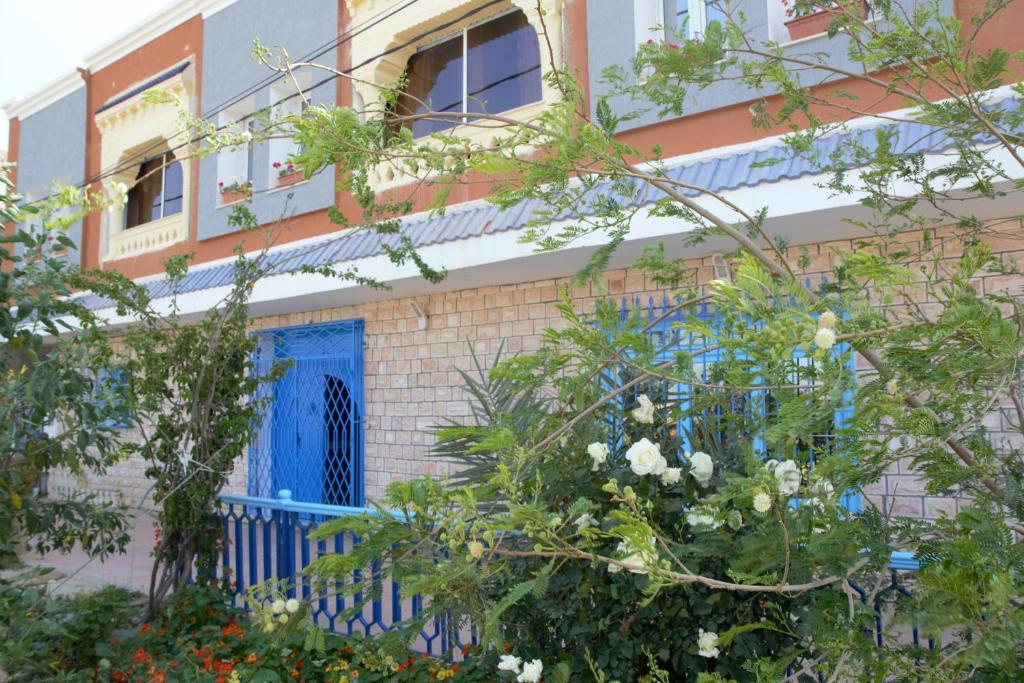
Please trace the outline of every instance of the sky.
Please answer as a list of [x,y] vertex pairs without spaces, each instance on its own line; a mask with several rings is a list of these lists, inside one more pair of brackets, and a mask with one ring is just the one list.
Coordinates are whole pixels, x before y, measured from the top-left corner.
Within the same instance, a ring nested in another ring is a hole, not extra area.
[[[0,0],[0,107],[9,101],[31,95],[40,88],[65,75],[84,62],[84,58],[145,19],[171,4],[175,0]],[[8,147],[8,113],[0,114],[0,150]]]

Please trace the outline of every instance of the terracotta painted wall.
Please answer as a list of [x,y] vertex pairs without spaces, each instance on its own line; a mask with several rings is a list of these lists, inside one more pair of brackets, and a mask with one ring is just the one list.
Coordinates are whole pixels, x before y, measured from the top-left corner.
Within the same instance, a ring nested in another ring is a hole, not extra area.
[[[87,132],[86,163],[86,177],[92,180],[108,169],[102,169],[100,155],[100,134],[94,122],[95,112],[110,99],[136,85],[144,82],[186,59],[192,59],[197,73],[201,73],[203,24],[202,17],[197,15],[110,65],[91,74],[88,80],[88,96],[87,113],[89,120]],[[194,239],[197,205],[193,200],[190,221],[190,241],[133,258],[103,263],[104,268],[115,269],[134,277],[147,273],[159,272],[161,260],[172,254],[195,251]],[[90,267],[100,266],[100,215],[94,214],[86,219],[83,234],[83,266]],[[196,195],[198,184],[198,162],[192,160],[192,197]],[[201,108],[201,79],[196,80],[196,105]],[[99,189],[98,183],[92,189]]]

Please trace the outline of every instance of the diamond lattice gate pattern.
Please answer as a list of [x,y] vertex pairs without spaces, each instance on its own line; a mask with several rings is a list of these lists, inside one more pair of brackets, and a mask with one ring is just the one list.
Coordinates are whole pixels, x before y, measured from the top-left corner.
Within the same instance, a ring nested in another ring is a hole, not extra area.
[[339,506],[361,506],[364,502],[364,445],[363,320],[351,320],[333,323],[261,331],[256,357],[258,372],[267,372],[275,361],[288,361],[290,365],[280,380],[262,389],[272,400],[266,410],[256,440],[250,450],[249,495],[267,498],[277,497],[281,490],[289,490],[294,501]]

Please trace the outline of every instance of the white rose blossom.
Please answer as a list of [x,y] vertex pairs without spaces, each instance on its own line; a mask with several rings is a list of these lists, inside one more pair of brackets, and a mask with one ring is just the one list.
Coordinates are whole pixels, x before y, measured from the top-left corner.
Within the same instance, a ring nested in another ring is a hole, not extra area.
[[811,490],[816,496],[823,497],[829,497],[834,493],[835,489],[831,482],[826,479],[820,479],[811,484]]
[[672,485],[677,483],[680,481],[682,473],[682,469],[678,467],[667,467],[661,475],[661,480],[664,485]]
[[[647,574],[646,565],[653,564],[657,558],[650,550],[642,551],[635,549],[631,544],[626,541],[621,541],[616,548],[616,553],[621,554],[628,553],[627,556],[620,558],[620,561],[633,566],[627,569],[632,573],[637,574]],[[619,573],[623,568],[622,566],[609,564],[608,569],[609,573]],[[650,540],[650,546],[653,548],[656,542],[653,536]]]
[[690,466],[690,473],[701,487],[705,487],[713,476],[714,464],[710,455],[699,451],[689,456]]
[[835,331],[831,328],[821,327],[817,331],[814,337],[814,341],[817,347],[823,350],[831,349],[835,344],[837,339]]
[[718,648],[718,635],[714,632],[709,632],[699,629],[698,640],[698,654],[703,657],[708,658],[717,658],[720,652]]
[[764,514],[771,510],[772,504],[772,499],[770,495],[762,491],[756,494],[753,499],[753,506],[755,511],[761,514]]
[[522,667],[522,671],[517,678],[517,683],[539,683],[543,670],[543,665],[542,661],[538,659],[531,660],[533,661],[523,663]]
[[605,443],[595,442],[588,445],[587,452],[592,460],[592,471],[595,471],[606,462],[609,452],[608,446]]
[[598,520],[588,513],[584,513],[573,522],[580,530],[591,527],[594,527],[598,525]]
[[274,614],[282,614],[286,608],[286,604],[284,600],[278,599],[272,602],[271,609]]
[[801,474],[800,469],[796,462],[792,460],[787,460],[780,463],[775,467],[774,474],[780,495],[785,496],[792,496],[798,492],[801,481]]
[[298,600],[294,599],[289,599],[285,604],[285,608],[288,613],[293,614],[297,612],[300,608],[300,604]]
[[690,526],[701,527],[709,527],[712,529],[716,529],[721,526],[721,522],[717,520],[713,513],[704,510],[692,510],[686,513],[686,518],[687,522]]
[[503,671],[510,671],[518,673],[520,669],[521,662],[522,662],[521,658],[515,656],[510,654],[503,654],[500,658],[497,668]]
[[661,476],[667,468],[667,460],[660,454],[660,445],[653,443],[646,438],[642,438],[631,446],[627,451],[626,458],[632,471],[639,476],[649,475]]
[[654,421],[654,405],[646,394],[640,394],[637,399],[639,406],[631,411],[631,415],[635,421],[645,424],[652,424]]

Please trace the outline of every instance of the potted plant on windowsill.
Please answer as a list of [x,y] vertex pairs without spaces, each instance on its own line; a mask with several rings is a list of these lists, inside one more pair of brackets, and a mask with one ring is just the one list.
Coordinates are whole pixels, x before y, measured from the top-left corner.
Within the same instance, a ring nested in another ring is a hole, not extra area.
[[237,181],[229,184],[222,182],[218,183],[221,200],[222,205],[232,203],[250,198],[252,193],[252,185],[251,181],[241,182]]
[[783,0],[787,19],[784,23],[789,33],[790,40],[795,41],[815,35],[826,33],[829,26],[836,17],[846,11],[856,12],[859,19],[867,17],[868,7],[865,0],[856,0],[852,2],[845,0],[842,4],[818,0],[807,2],[796,0]]
[[303,180],[303,174],[301,170],[297,168],[290,162],[283,164],[275,160],[272,167],[277,171],[278,177],[278,187],[284,187],[293,185]]

